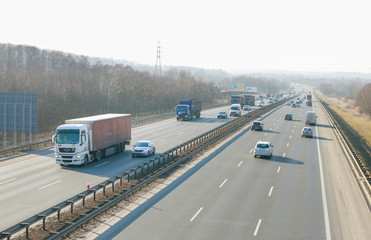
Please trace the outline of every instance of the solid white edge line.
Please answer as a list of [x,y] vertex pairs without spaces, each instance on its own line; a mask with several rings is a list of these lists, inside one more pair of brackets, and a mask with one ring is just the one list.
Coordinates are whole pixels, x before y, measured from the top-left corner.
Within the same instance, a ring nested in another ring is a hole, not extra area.
[[5,183],[13,181],[17,179],[18,178],[13,178],[2,182],[0,182],[0,186],[2,184],[6,184]]
[[99,167],[106,164],[110,162],[111,161],[107,161],[107,162],[102,163],[95,166],[96,167],[94,168]]
[[41,190],[48,187],[53,185],[57,183],[62,181],[63,180],[58,180],[54,182],[44,186],[38,189]]
[[271,186],[268,196],[270,197],[272,193],[273,189],[273,186]]
[[239,166],[244,162],[242,161],[237,165],[237,167],[241,167]]
[[258,223],[254,232],[254,236],[257,236],[258,230],[259,230],[262,219],[259,219]]
[[[328,210],[326,194],[324,181],[323,172],[322,161],[321,156],[319,143],[319,139],[317,137],[318,160],[319,162],[320,178],[321,184],[322,198],[324,215],[325,227],[326,234],[326,238],[327,240],[331,240],[331,234],[330,227]],[[315,128],[316,132],[318,135],[318,130],[316,125]]]
[[196,217],[203,209],[203,208],[202,206],[190,220],[192,222]]
[[221,185],[220,184],[219,188],[223,188],[221,187],[226,183],[228,179],[225,179]]

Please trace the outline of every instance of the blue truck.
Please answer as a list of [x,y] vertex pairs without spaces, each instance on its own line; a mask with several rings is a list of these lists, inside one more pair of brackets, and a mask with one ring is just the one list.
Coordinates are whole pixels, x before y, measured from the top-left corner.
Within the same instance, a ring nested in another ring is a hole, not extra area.
[[181,120],[191,120],[194,118],[200,118],[201,112],[201,101],[195,100],[184,100],[180,101],[176,108],[176,118],[178,121]]

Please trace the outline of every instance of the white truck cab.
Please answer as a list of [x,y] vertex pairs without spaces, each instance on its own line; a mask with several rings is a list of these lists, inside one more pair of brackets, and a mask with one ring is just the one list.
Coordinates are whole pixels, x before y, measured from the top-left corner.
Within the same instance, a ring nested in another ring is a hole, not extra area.
[[87,164],[90,160],[89,145],[89,141],[87,138],[87,126],[84,124],[66,124],[59,126],[56,130],[56,135],[52,137],[55,142],[55,155],[56,163],[61,165],[65,164],[72,165],[78,165]]

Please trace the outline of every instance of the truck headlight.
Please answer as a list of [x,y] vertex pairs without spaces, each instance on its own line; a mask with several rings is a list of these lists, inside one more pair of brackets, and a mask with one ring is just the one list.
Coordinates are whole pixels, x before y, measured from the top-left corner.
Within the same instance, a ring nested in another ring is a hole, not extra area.
[[81,157],[81,155],[79,155],[75,158],[80,159]]

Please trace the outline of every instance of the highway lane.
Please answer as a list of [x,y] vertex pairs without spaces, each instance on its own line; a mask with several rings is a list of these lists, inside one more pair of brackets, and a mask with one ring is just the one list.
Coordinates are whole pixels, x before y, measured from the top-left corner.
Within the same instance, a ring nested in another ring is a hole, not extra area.
[[[83,191],[87,189],[87,184],[94,186],[113,176],[135,167],[139,164],[149,160],[149,158],[131,158],[130,145],[127,150],[120,154],[104,159],[97,163],[92,163],[85,167],[61,167],[55,164],[53,149],[46,149],[37,151],[6,159],[1,159],[0,164],[0,212],[0,231],[5,229],[11,226]],[[201,119],[190,121],[176,121],[175,118],[141,126],[132,129],[132,142],[134,143],[138,140],[147,139],[152,140],[156,145],[156,150],[157,154],[168,150],[188,140],[212,129],[233,119],[216,119],[217,112],[228,109],[228,106],[220,108],[202,111]]]
[[[317,102],[313,106],[318,115],[318,127],[315,127],[315,135],[313,139],[300,137],[300,131],[304,125],[305,111],[313,109],[308,107],[294,109],[284,106],[263,119],[265,130],[261,132],[252,132],[248,130],[232,140],[201,163],[202,167],[191,171],[171,185],[154,199],[141,206],[96,239],[252,239],[368,239],[370,235],[371,215],[360,191],[329,124]],[[251,150],[259,139],[270,140],[274,145],[274,155],[273,159],[254,158]],[[287,112],[294,113],[294,121],[283,121],[283,115]],[[322,166],[324,174],[321,173]]]

